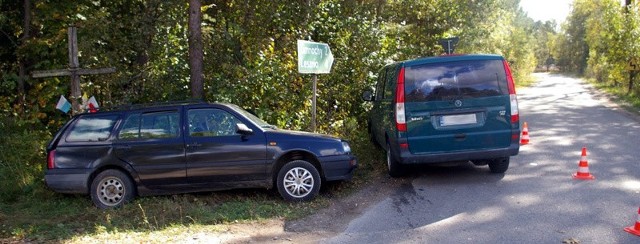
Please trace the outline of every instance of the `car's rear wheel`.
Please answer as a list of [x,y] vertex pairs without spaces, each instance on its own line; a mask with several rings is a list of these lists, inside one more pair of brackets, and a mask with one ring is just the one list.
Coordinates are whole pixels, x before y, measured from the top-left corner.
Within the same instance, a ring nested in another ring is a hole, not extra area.
[[498,158],[491,160],[488,164],[491,172],[494,173],[505,173],[507,170],[509,166],[510,157],[504,157],[502,158]]
[[386,155],[386,159],[388,168],[388,172],[391,177],[400,177],[404,175],[404,168],[395,158],[392,154],[390,145],[388,144],[387,143]]
[[307,201],[315,198],[318,194],[321,183],[321,179],[318,170],[309,162],[302,160],[294,160],[284,165],[280,170],[277,177],[277,187],[280,194],[286,201]]
[[109,169],[98,174],[92,181],[90,192],[91,198],[96,207],[103,209],[119,207],[133,199],[135,195],[135,190],[133,182],[128,176],[128,175],[118,170]]

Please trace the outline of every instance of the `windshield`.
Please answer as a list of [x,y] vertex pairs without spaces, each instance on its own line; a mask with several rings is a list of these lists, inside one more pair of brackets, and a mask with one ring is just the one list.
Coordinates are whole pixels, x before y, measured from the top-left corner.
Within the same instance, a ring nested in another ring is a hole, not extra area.
[[238,106],[233,104],[229,104],[229,106],[245,117],[250,120],[257,125],[262,128],[268,128],[275,129],[278,127],[269,124],[256,116],[253,114],[243,109]]

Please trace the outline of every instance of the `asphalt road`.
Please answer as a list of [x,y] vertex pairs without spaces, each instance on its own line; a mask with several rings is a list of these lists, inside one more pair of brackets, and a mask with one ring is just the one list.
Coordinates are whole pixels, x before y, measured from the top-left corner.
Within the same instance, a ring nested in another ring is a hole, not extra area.
[[[521,146],[519,155],[512,157],[509,170],[504,174],[491,174],[487,166],[477,167],[471,164],[418,167],[408,177],[408,181],[387,198],[373,205],[361,215],[351,221],[343,232],[321,242],[338,243],[396,243],[400,242],[421,243],[563,243],[640,243],[640,237],[624,232],[623,228],[635,224],[640,204],[640,123],[637,118],[626,113],[609,103],[588,85],[579,80],[556,75],[537,75],[539,81],[533,87],[518,90],[521,119],[529,124],[530,144]],[[589,170],[597,179],[590,181],[576,180],[571,176],[577,171],[583,145],[587,147]]]

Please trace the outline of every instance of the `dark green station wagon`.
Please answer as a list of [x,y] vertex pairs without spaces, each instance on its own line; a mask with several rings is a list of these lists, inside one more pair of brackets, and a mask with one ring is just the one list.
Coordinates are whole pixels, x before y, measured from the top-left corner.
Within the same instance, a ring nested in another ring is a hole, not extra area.
[[430,57],[394,63],[386,66],[379,71],[375,94],[365,90],[362,98],[373,103],[369,121],[369,129],[373,142],[383,147],[387,153],[387,165],[391,176],[401,176],[407,164],[453,162],[472,162],[477,165],[489,165],[490,171],[496,173],[503,173],[508,169],[510,156],[518,155],[520,131],[518,108],[514,82],[508,63],[501,55],[453,55],[449,56]]

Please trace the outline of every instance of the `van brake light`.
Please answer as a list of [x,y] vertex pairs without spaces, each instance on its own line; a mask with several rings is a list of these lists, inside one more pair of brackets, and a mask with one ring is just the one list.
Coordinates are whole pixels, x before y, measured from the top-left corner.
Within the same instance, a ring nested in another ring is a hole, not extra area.
[[405,110],[405,98],[404,77],[405,69],[406,68],[402,67],[398,75],[397,81],[395,101],[395,105],[396,127],[399,132],[406,132],[407,130]]
[[513,78],[512,73],[507,61],[503,60],[504,69],[505,69],[508,86],[508,90],[510,97],[511,122],[512,123],[518,123],[519,121],[519,115],[517,97],[515,89],[515,83]]

